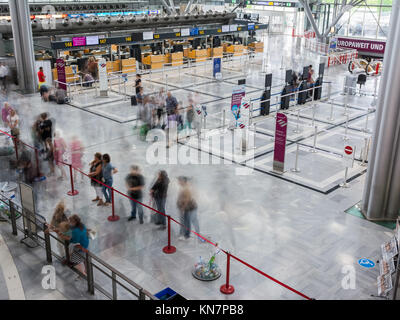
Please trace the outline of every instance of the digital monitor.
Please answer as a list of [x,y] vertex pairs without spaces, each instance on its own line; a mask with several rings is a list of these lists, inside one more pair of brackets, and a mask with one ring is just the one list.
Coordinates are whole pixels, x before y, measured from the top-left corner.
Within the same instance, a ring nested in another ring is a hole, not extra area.
[[98,45],[99,43],[99,36],[87,36],[86,39],[86,45]]
[[248,26],[248,30],[255,30],[255,24],[253,23],[249,23]]
[[74,37],[72,38],[73,46],[85,46],[86,44],[86,37]]
[[307,80],[309,72],[309,66],[305,66],[307,67],[303,67],[302,79],[305,80]]
[[190,35],[193,36],[195,36],[199,34],[199,29],[197,28],[192,28],[190,31]]
[[291,83],[292,81],[292,70],[286,70],[285,78],[285,82],[287,83]]

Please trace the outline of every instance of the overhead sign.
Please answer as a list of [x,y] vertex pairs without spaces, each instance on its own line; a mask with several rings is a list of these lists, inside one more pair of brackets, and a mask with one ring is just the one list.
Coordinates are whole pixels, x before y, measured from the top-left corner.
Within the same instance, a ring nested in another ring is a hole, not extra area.
[[98,45],[99,43],[99,37],[97,36],[87,36],[86,39],[86,45]]
[[372,268],[376,265],[375,264],[372,260],[364,258],[358,260],[359,265],[366,268]]
[[274,152],[273,163],[273,171],[277,172],[282,173],[284,172],[284,168],[285,154],[287,134],[287,116],[282,113],[277,113],[276,119],[275,134]]
[[358,39],[348,38],[338,37],[337,40],[337,46],[339,47],[352,49],[356,49],[361,52],[373,53],[376,54],[383,55],[385,50],[386,42],[382,41],[378,41],[362,39]]
[[59,88],[67,91],[66,80],[65,63],[63,59],[60,58],[56,60],[57,72],[57,80],[62,83],[59,83]]
[[72,40],[74,48],[76,46],[85,46],[86,44],[86,37],[73,37]]
[[143,40],[153,40],[153,32],[143,32]]

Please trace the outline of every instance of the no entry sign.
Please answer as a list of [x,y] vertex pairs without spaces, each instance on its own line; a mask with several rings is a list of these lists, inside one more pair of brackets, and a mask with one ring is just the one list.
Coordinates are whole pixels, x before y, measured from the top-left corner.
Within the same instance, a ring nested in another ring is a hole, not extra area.
[[353,152],[353,148],[350,146],[345,146],[344,151],[347,155],[351,155]]
[[353,167],[354,159],[355,148],[356,147],[347,145],[345,146],[344,147],[343,160],[344,166],[348,168],[352,168]]

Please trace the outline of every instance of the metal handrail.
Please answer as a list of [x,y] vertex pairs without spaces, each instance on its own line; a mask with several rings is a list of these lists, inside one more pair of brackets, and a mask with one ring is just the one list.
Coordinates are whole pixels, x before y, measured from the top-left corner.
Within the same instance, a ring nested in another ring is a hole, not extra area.
[[[78,245],[76,246],[85,253],[86,267],[88,272],[86,277],[73,267],[72,270],[87,280],[89,292],[94,295],[94,289],[96,289],[102,293],[107,297],[111,299],[117,299],[116,285],[119,285],[140,300],[146,300],[147,297],[150,300],[158,300],[155,296],[111,266],[91,252]],[[27,210],[22,208],[19,204],[6,198],[0,194],[0,201],[8,207],[10,212],[10,217],[3,216],[7,222],[11,223],[14,235],[17,235],[17,231],[18,229],[46,250],[47,262],[52,264],[52,255],[58,259],[61,260],[60,256],[51,250],[50,237],[64,244],[65,248],[68,249],[69,242],[61,240],[53,235],[49,232],[48,225],[44,222],[38,223],[36,219],[32,219],[33,214],[26,214]],[[111,294],[94,281],[93,268],[95,268],[112,280],[113,292]],[[37,228],[35,235],[36,238],[30,237],[33,236],[16,223],[16,217],[15,212],[17,212]],[[139,291],[136,293],[123,284],[118,279],[118,278],[124,281]],[[111,275],[98,266],[100,265],[109,271]],[[66,249],[67,256],[67,262],[69,262],[69,255]],[[44,241],[44,245],[37,240],[39,239]],[[42,230],[44,237],[38,234]],[[96,265],[92,260],[96,261],[99,265]]]

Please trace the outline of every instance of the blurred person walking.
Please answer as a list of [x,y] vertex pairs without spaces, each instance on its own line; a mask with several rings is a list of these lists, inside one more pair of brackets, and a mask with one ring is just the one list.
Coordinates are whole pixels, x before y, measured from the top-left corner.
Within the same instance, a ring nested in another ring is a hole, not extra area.
[[96,194],[96,198],[91,201],[95,202],[98,201],[97,205],[99,206],[104,205],[102,198],[103,193],[102,192],[102,188],[103,186],[97,181],[102,181],[102,157],[101,153],[97,152],[98,153],[95,153],[93,161],[90,164],[90,173],[88,173],[88,176],[92,178],[91,181],[91,185],[94,189]]
[[62,180],[67,177],[66,176],[66,172],[65,172],[63,163],[64,159],[64,155],[66,151],[67,147],[65,140],[61,137],[60,131],[56,130],[54,137],[54,158],[55,164],[60,171],[61,173],[61,177],[60,175],[59,179]]
[[[73,167],[80,170],[81,172],[83,169],[83,162],[82,164],[83,150],[84,148],[82,143],[75,134],[69,144],[70,160],[72,167]],[[76,178],[77,170],[73,170],[73,177],[76,182]],[[84,175],[85,174],[81,173],[81,182],[85,181],[84,180]]]
[[[48,230],[47,232],[58,232],[59,230],[60,224],[63,222],[68,222],[68,217],[67,219],[65,204],[64,200],[61,200],[57,205],[54,211],[50,224],[47,225],[49,229]],[[64,258],[66,256],[65,251],[65,247],[63,243],[59,241],[57,241],[57,246],[60,256]],[[64,241],[62,237],[58,236],[58,240]]]
[[[167,193],[170,180],[169,179],[166,171],[162,170],[158,174],[157,178],[150,190],[150,194],[154,201],[156,205],[156,209],[162,213],[166,214],[165,204],[166,204]],[[156,212],[155,217],[155,225],[161,225],[159,229],[166,229],[166,216],[163,215]]]
[[[112,175],[117,173],[119,171],[111,164],[111,160],[109,154],[103,154],[102,159],[103,163],[102,164],[102,175],[104,180],[104,184],[110,187],[112,187],[113,183],[113,177]],[[104,205],[109,206],[107,205],[111,205],[112,199],[112,192],[111,188],[104,186],[103,185],[102,190],[105,197],[105,201]]]
[[48,144],[46,143],[47,139],[53,140],[52,139],[53,124],[52,122],[49,118],[48,120],[48,115],[47,113],[43,113],[40,115],[40,119],[41,121],[39,125],[39,130],[42,142],[44,145],[44,152],[47,152],[48,150],[47,148]]
[[4,102],[4,106],[3,106],[1,114],[2,114],[2,121],[5,128],[8,128],[9,126],[8,117],[10,114],[11,109],[12,109],[9,103],[8,102]]
[[40,67],[38,73],[37,72],[38,80],[39,86],[38,84],[38,89],[40,89],[42,85],[44,85],[46,82],[46,76],[45,76],[43,71],[43,67]]
[[127,221],[131,221],[136,219],[136,215],[138,212],[140,224],[144,224],[143,217],[143,209],[142,205],[136,202],[137,201],[142,202],[143,194],[143,190],[145,183],[144,178],[140,172],[138,165],[132,165],[130,169],[130,173],[126,176],[125,180],[128,192],[129,197],[131,197],[130,201],[131,207],[131,216]]
[[188,178],[183,176],[179,176],[178,181],[180,186],[180,190],[178,195],[177,206],[180,212],[180,218],[181,224],[180,235],[179,240],[185,240],[190,238],[191,224],[193,223],[196,233],[200,233],[199,223],[197,216],[197,203],[193,195],[193,191]]

